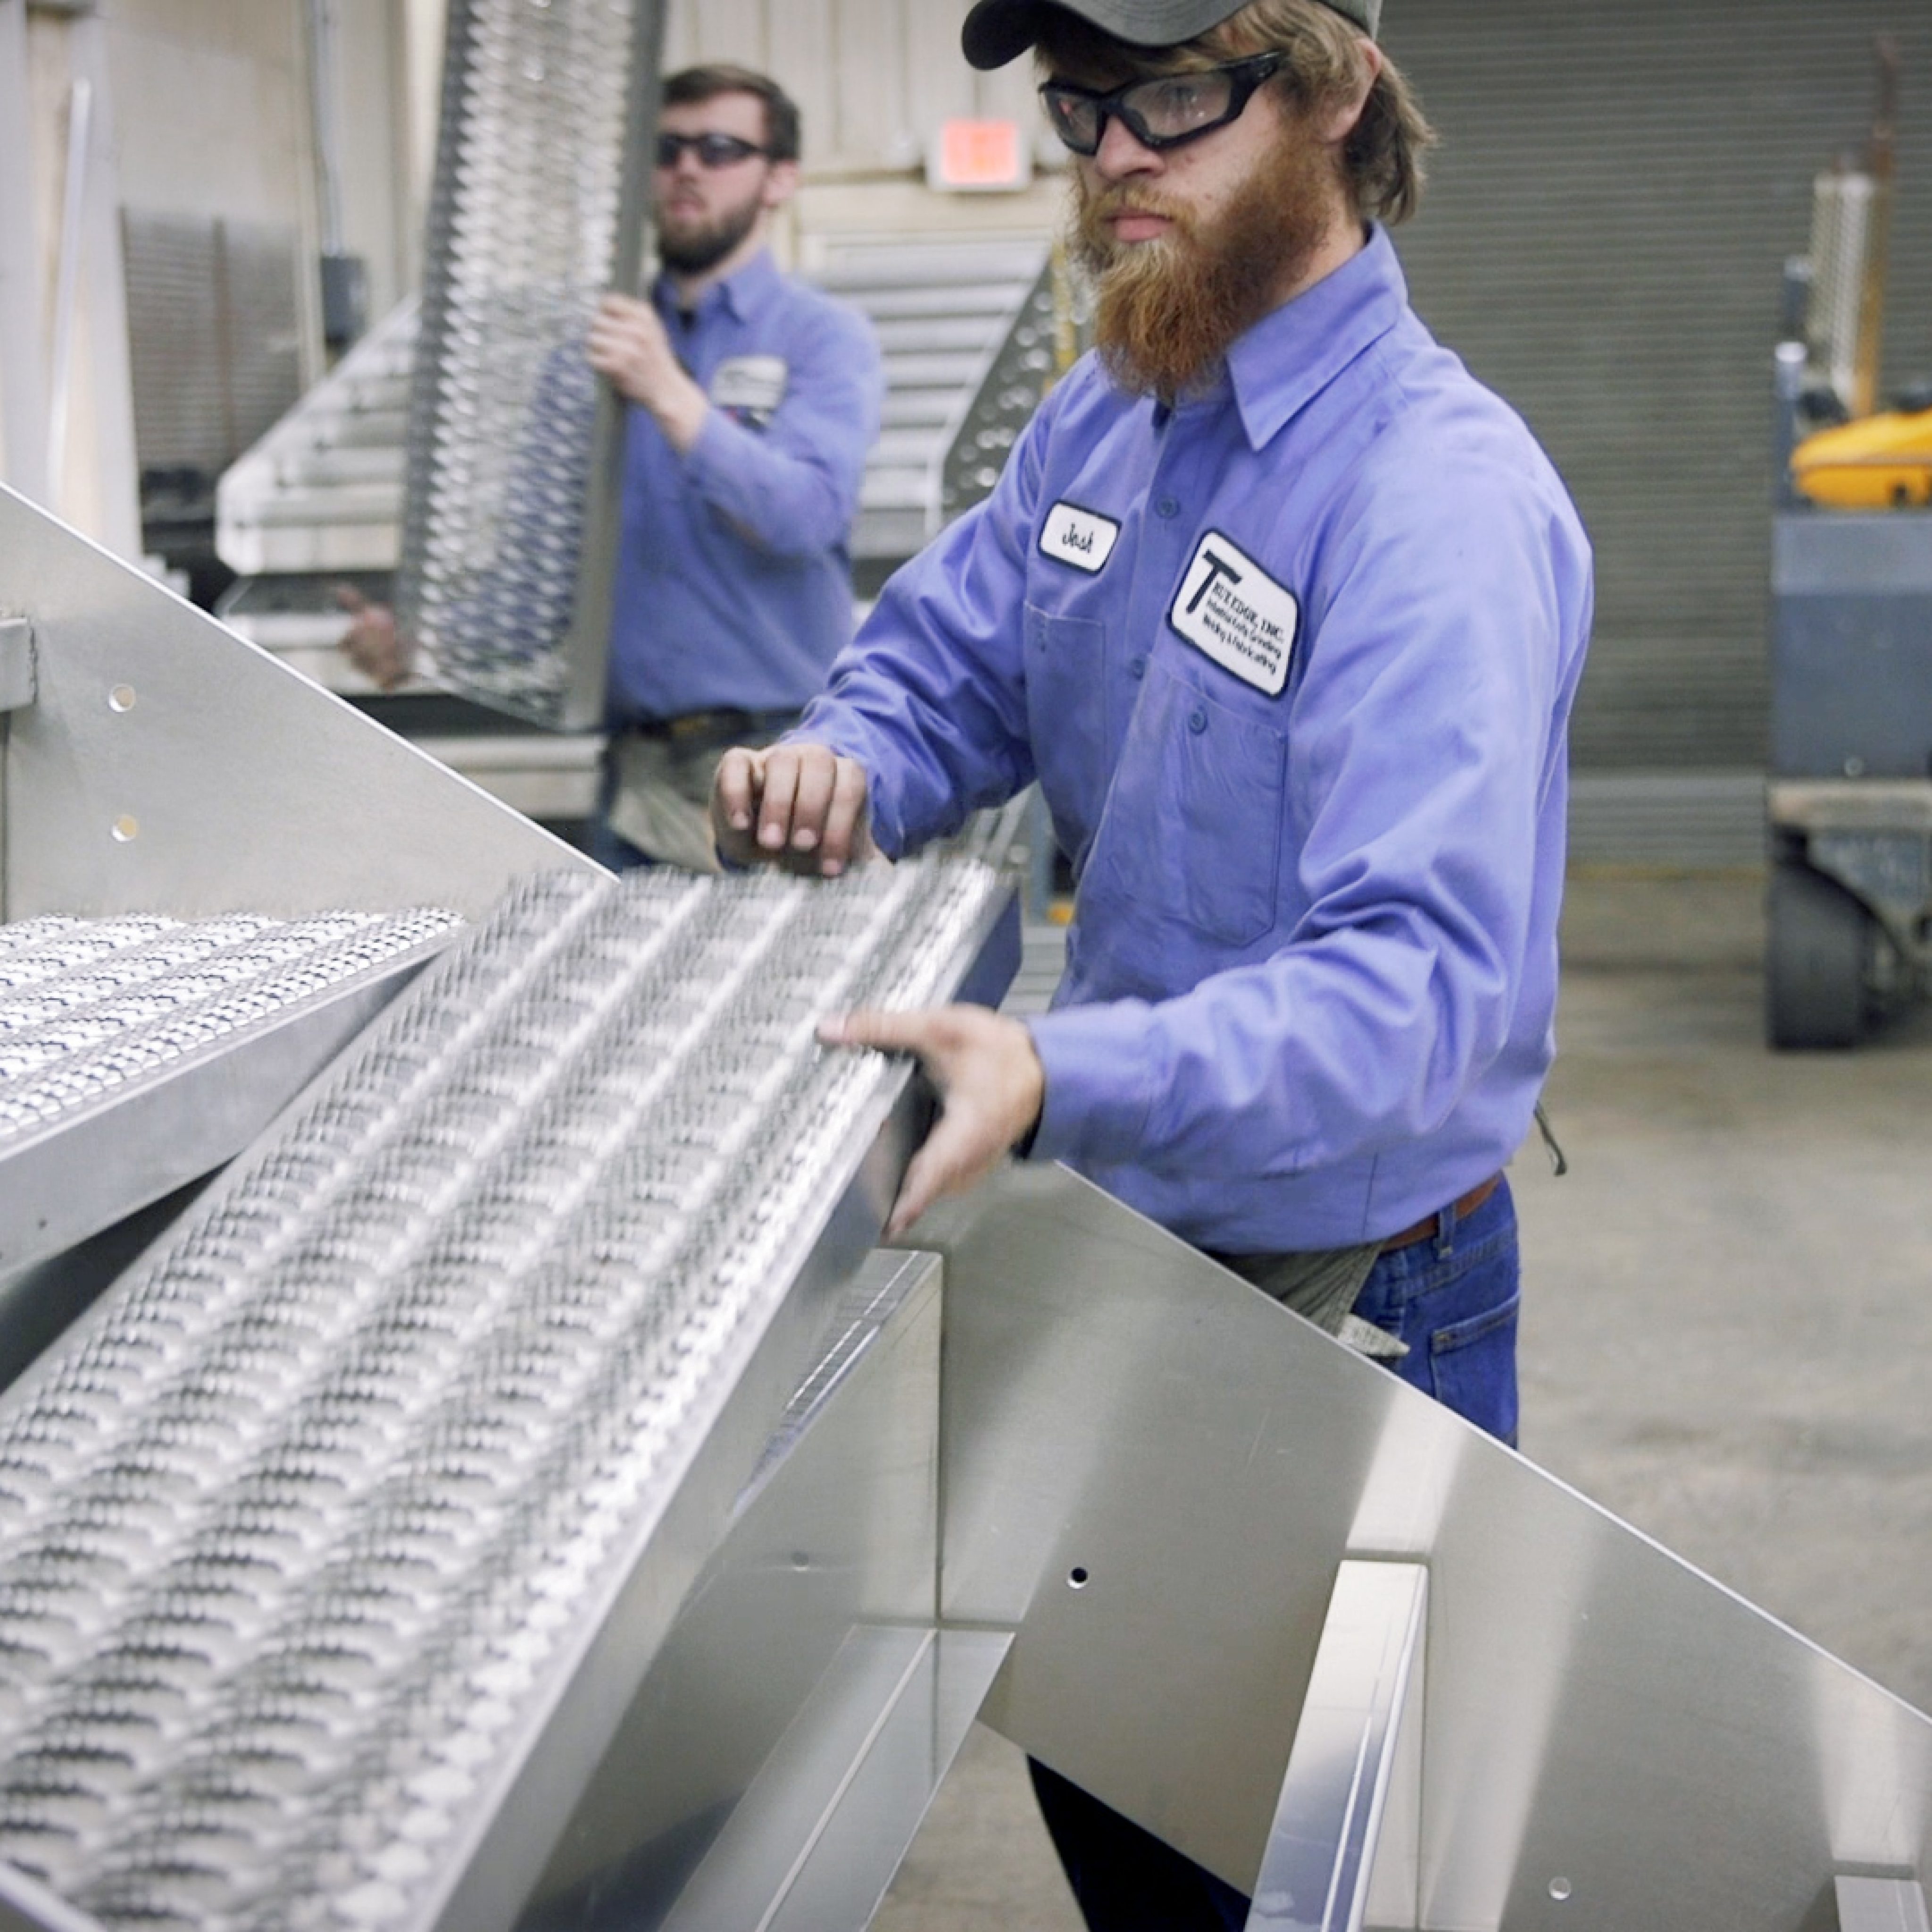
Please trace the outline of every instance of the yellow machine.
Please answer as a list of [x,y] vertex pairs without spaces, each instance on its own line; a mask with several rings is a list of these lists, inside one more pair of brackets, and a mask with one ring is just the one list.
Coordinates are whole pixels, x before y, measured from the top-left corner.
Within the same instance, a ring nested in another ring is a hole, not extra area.
[[1798,490],[1810,502],[1832,508],[1874,510],[1932,506],[1932,405],[1917,410],[1891,410],[1817,431],[1799,442],[1791,457],[1791,479]]

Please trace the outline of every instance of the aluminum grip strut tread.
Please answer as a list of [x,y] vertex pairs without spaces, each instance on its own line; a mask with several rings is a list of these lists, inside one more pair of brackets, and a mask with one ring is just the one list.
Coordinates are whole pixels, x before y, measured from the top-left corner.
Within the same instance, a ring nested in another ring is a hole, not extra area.
[[768,1311],[904,1075],[882,1056],[820,1048],[818,1017],[852,1002],[909,1004],[944,995],[1002,892],[989,866],[958,858],[870,870],[836,884],[550,875],[525,886],[398,1000],[327,1078],[0,1406],[0,1855],[105,1927],[358,1928],[432,1923],[508,1753],[540,1722],[600,1590],[670,1496],[681,1444],[716,1400],[741,1330]]
[[120,1092],[193,1054],[229,1043],[297,1006],[404,955],[447,938],[460,922],[449,913],[421,908],[388,916],[347,911],[290,920],[240,914],[188,923],[149,914],[90,920],[52,915],[0,927],[0,1160],[22,1138]]
[[480,700],[552,726],[562,723],[571,674],[566,651],[576,609],[608,607],[608,580],[586,586],[586,537],[602,483],[598,458],[598,389],[584,346],[599,296],[634,279],[635,226],[646,166],[634,88],[641,46],[655,46],[658,0],[455,0],[449,10],[440,128],[409,426],[398,614],[405,630],[428,649],[445,682]]

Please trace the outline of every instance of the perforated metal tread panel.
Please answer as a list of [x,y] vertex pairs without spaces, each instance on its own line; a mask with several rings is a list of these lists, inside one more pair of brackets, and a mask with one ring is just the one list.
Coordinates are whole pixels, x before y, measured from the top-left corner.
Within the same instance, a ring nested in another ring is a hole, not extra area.
[[397,600],[398,617],[454,688],[540,723],[585,728],[600,714],[614,524],[618,405],[584,359],[585,334],[603,290],[635,284],[646,192],[662,0],[453,0],[448,10],[436,168],[429,214],[415,382],[410,405],[405,504]]
[[0,1273],[23,1268],[82,1240],[234,1156],[340,1051],[460,926],[454,914],[422,908],[390,915],[338,910],[289,920],[248,913],[188,922],[150,914],[100,919],[46,916],[0,927]]
[[292,920],[244,914],[186,922],[157,915],[88,920],[52,915],[0,927],[0,1160],[18,1139],[113,1095],[181,1060],[280,1017],[294,1006],[448,936],[460,922],[451,913],[418,908],[392,916],[340,911]]
[[1004,896],[990,867],[957,858],[867,871],[837,885],[553,875],[529,885],[432,970],[0,1408],[0,1854],[102,1926],[317,1928],[430,1925],[584,1645],[615,1576],[635,1559],[754,1330],[783,1294],[905,1076],[883,1057],[820,1048],[818,1017],[847,1004],[915,1004],[950,991]]

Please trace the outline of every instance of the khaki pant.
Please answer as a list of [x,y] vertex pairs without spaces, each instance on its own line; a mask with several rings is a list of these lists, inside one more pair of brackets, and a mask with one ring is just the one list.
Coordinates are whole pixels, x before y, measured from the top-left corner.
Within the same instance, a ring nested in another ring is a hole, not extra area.
[[612,790],[605,822],[616,836],[656,862],[698,874],[719,872],[709,811],[716,773],[725,751],[740,743],[756,748],[773,742],[776,732],[748,733],[721,743],[704,736],[685,740],[626,734],[612,741]]

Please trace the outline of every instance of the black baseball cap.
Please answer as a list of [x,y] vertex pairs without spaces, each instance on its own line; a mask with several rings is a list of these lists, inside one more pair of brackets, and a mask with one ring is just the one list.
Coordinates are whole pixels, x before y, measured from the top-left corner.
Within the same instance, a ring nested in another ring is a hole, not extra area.
[[[966,58],[976,69],[990,70],[1004,65],[1031,47],[1037,40],[1042,17],[1056,9],[1074,14],[1115,38],[1136,47],[1174,46],[1196,38],[1240,10],[1246,0],[976,0],[963,24],[962,46]],[[1372,38],[1378,30],[1382,0],[1321,0]]]

